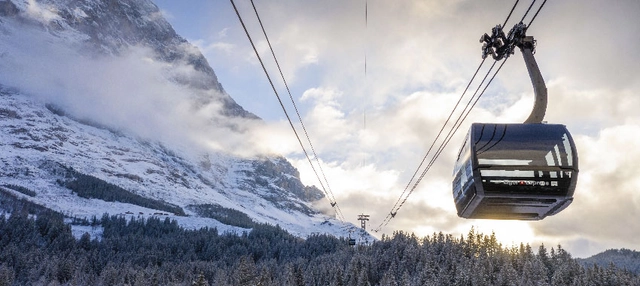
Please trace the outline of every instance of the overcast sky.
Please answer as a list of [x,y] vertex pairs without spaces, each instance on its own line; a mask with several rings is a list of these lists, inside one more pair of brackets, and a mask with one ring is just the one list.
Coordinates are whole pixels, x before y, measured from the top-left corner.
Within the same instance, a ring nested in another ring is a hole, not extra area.
[[[504,20],[515,1],[408,1],[368,0],[368,20],[365,25],[365,0],[349,1],[336,0],[320,1],[279,0],[255,2],[272,44],[337,201],[347,220],[357,224],[358,213],[370,214],[369,227],[377,227],[390,211],[481,60],[479,37]],[[457,217],[451,194],[451,174],[455,154],[471,122],[521,122],[529,115],[533,92],[520,51],[511,57],[446,150],[394,219],[377,235],[402,230],[424,235],[439,231],[455,234],[467,233],[472,226],[486,233],[494,232],[505,245],[522,242],[551,247],[560,244],[576,257],[585,257],[610,248],[637,248],[640,243],[640,137],[640,42],[640,2],[636,1],[548,1],[527,33],[537,39],[536,58],[548,87],[549,104],[546,121],[566,124],[576,141],[580,162],[580,173],[574,203],[561,213],[538,222],[468,220]],[[229,1],[191,0],[187,1],[155,0],[177,32],[199,47],[213,68],[226,91],[241,105],[262,118],[275,130],[272,140],[279,142],[277,151],[292,161],[300,171],[304,184],[319,185],[293,134],[258,62]],[[272,61],[249,1],[237,0],[237,5],[283,99],[289,98]],[[511,28],[522,16],[530,1],[521,1],[506,27]],[[295,118],[294,110],[288,105],[290,114]]]

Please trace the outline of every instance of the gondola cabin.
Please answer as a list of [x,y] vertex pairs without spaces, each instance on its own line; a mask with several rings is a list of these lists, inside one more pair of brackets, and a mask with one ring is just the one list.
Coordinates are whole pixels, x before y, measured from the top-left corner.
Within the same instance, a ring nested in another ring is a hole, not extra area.
[[465,218],[523,220],[540,220],[548,216],[556,214],[565,208],[572,202],[578,174],[578,161],[576,148],[573,139],[565,126],[560,124],[495,124],[473,123],[460,150],[454,169],[453,178],[453,194],[458,216]]

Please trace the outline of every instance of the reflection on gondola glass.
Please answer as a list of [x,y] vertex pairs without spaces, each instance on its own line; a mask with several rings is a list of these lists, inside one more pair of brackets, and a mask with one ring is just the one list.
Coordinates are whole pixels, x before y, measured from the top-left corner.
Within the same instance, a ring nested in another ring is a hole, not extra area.
[[471,128],[461,149],[454,169],[453,194],[459,216],[469,218],[514,219],[539,220],[559,212],[571,203],[577,179],[578,165],[575,145],[566,127],[558,124],[490,124],[474,123]]

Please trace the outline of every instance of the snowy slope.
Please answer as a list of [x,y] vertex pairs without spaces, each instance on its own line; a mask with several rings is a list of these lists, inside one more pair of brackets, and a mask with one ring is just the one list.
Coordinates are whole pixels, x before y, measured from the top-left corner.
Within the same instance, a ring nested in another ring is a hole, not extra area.
[[[228,132],[242,131],[244,122],[259,120],[234,102],[224,91],[204,57],[174,31],[162,17],[154,4],[145,0],[114,1],[26,0],[0,1],[0,185],[3,190],[71,216],[83,217],[100,216],[105,213],[133,216],[169,216],[188,228],[215,227],[222,231],[242,231],[239,227],[225,225],[211,218],[199,217],[189,206],[210,204],[242,212],[255,221],[279,225],[292,233],[303,237],[313,233],[329,233],[344,237],[355,227],[313,210],[312,203],[324,199],[318,188],[302,186],[297,171],[284,158],[277,156],[240,157],[220,149],[206,149],[190,136],[198,130]],[[64,184],[74,179],[68,170],[95,177],[137,195],[181,207],[187,216],[181,216],[128,203],[81,197]],[[188,114],[199,114],[203,110],[215,115],[189,118],[190,122],[182,121]],[[187,101],[186,113],[175,113],[170,109],[182,106]],[[23,194],[15,186],[35,192],[35,196]],[[134,85],[128,85],[126,78],[137,77]],[[121,102],[135,98],[135,107]]]
[[[45,104],[35,101],[29,97],[3,88],[0,92],[0,100],[3,106],[0,110],[0,184],[21,186],[38,193],[35,197],[26,196],[10,189],[6,189],[32,201],[70,216],[88,217],[95,216],[100,217],[103,213],[120,214],[129,213],[151,215],[159,211],[129,204],[82,198],[56,182],[64,178],[64,167],[70,167],[83,174],[90,174],[102,180],[110,182],[142,196],[157,199],[183,207],[193,204],[216,204],[241,211],[258,222],[277,224],[297,235],[305,236],[313,232],[327,232],[341,234],[343,229],[338,222],[312,210],[308,204],[290,192],[273,186],[263,187],[253,185],[256,174],[252,173],[256,161],[236,158],[220,153],[209,153],[193,163],[161,145],[140,140],[102,128],[82,124],[68,117],[59,115],[46,108]],[[186,227],[215,226],[222,230],[227,229],[212,219],[196,217],[185,208],[188,218],[171,215]],[[280,200],[268,200],[269,196],[285,196]],[[281,159],[269,158],[263,160],[276,161]],[[273,181],[279,178],[264,178]]]

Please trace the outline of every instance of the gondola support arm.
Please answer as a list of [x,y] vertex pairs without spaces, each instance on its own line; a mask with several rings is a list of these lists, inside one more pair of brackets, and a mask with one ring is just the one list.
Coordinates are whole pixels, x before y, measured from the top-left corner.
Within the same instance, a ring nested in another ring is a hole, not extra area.
[[535,40],[530,36],[526,36],[515,44],[520,48],[533,86],[535,99],[534,100],[534,105],[531,113],[528,118],[524,122],[525,124],[538,123],[542,123],[546,112],[547,104],[547,88],[539,68],[533,54],[535,46]]

